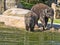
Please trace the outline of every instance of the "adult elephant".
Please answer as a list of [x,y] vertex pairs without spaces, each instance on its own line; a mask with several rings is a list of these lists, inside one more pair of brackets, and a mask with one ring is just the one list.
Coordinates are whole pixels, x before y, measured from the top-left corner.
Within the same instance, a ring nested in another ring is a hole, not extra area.
[[54,10],[50,7],[44,4],[40,3],[35,5],[31,8],[31,12],[32,10],[38,17],[38,19],[36,23],[38,26],[38,20],[40,20],[42,24],[43,30],[45,30],[45,28],[47,25],[48,20],[50,17],[51,23],[50,27],[52,27],[53,23],[54,15]]
[[51,26],[52,28],[54,16],[54,12],[52,8],[44,4],[40,3],[35,5],[31,8],[31,10],[30,14],[26,15],[25,14],[25,18],[26,30],[34,31],[34,27],[36,23],[38,26],[38,20],[40,20],[42,24],[43,30],[45,30],[45,28],[47,25],[48,20],[50,17],[51,21]]

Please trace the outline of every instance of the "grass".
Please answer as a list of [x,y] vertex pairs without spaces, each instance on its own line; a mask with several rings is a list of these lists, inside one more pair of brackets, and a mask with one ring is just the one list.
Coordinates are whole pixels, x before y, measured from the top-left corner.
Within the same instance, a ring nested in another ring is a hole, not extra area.
[[60,44],[60,33],[56,32],[44,31],[46,32],[42,31],[44,32],[29,32],[23,29],[16,28],[12,27],[6,26],[2,23],[0,23],[0,45],[58,45],[59,44],[60,45],[59,42]]
[[54,23],[60,23],[60,19],[54,19]]
[[[54,19],[54,23],[56,23],[60,24],[60,19]],[[49,23],[51,21],[49,18]]]

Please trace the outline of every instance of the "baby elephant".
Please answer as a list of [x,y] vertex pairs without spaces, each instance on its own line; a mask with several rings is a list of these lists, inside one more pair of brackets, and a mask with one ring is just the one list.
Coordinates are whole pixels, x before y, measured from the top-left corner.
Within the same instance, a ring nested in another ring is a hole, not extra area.
[[34,31],[34,27],[37,22],[38,18],[38,17],[35,13],[31,11],[28,15],[25,15],[25,26],[27,31],[30,30],[30,31]]

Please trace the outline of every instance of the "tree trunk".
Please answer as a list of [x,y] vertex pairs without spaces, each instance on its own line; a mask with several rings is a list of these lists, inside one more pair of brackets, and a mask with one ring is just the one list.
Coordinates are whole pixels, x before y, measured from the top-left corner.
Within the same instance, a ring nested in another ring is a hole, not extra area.
[[4,12],[6,9],[6,0],[4,0]]

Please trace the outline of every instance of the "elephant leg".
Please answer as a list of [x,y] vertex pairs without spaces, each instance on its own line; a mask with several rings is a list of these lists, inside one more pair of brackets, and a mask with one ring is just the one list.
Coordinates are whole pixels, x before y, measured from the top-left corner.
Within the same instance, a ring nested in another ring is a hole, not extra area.
[[51,17],[50,19],[51,21],[50,28],[54,27],[53,26],[53,23],[54,17]]
[[25,27],[28,32],[29,28],[30,18],[29,20],[26,16],[25,21]]
[[48,18],[46,16],[45,18],[45,27],[46,27],[48,22]]
[[47,29],[48,17],[45,17],[45,29]]
[[30,25],[30,31],[34,31],[34,25],[32,28]]
[[25,25],[27,32],[29,29],[29,27],[26,23],[26,27]]
[[39,29],[40,25],[38,24],[38,20],[36,21],[35,22],[35,23],[38,27]]
[[45,22],[44,18],[40,18],[40,20],[42,24],[43,30],[45,30]]
[[28,23],[30,24],[26,24],[26,26],[25,26],[27,31],[30,31],[28,30],[33,31],[34,31],[34,26],[36,26],[32,23]]
[[30,31],[34,31],[35,23],[33,19],[30,21],[30,23],[29,28],[30,26]]

